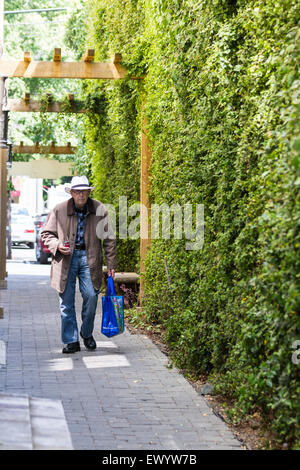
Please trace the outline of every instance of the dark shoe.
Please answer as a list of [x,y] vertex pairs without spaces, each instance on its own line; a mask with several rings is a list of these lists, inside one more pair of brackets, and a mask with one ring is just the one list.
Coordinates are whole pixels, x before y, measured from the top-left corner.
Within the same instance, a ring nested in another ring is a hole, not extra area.
[[81,350],[79,342],[73,342],[75,343],[71,343],[67,344],[67,346],[63,348],[62,353],[74,353]]
[[80,331],[80,335],[83,339],[85,347],[89,350],[95,350],[96,348],[96,343],[92,335],[88,338],[84,338]]

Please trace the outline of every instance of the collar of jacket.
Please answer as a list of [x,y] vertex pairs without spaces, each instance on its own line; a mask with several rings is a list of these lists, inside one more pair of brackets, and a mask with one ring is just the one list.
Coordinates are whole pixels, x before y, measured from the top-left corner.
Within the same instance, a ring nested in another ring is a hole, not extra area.
[[[75,207],[73,198],[71,198],[68,200],[67,209],[67,215],[70,216],[75,215]],[[86,215],[91,214],[89,213],[94,214],[96,213],[92,198],[88,198],[87,203],[87,210]]]

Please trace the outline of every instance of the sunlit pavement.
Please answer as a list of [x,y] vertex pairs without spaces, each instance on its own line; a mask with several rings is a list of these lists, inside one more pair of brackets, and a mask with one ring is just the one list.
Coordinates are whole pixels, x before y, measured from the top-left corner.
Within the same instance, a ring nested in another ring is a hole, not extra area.
[[22,245],[18,246],[12,247],[12,260],[8,260],[8,264],[12,261],[31,262],[37,263],[35,253],[35,249],[31,249],[25,246],[25,245]]
[[28,274],[45,276],[49,277],[50,273],[50,262],[44,265],[38,263],[36,259],[35,250],[27,248],[24,244],[20,246],[12,248],[12,259],[7,261],[7,271],[10,276],[14,274],[18,275],[23,274]]
[[[177,450],[194,449],[240,449],[241,445],[222,420],[215,415],[204,400],[175,368],[168,368],[168,358],[144,335],[131,335],[128,331],[110,340],[100,334],[101,312],[99,301],[95,325],[94,336],[97,343],[96,351],[87,351],[81,343],[81,351],[71,355],[61,354],[62,346],[60,338],[60,318],[58,296],[49,283],[50,265],[41,265],[36,262],[34,250],[26,248],[13,248],[13,259],[7,261],[8,285],[7,290],[1,290],[1,304],[4,308],[4,318],[0,320],[0,394],[19,394],[31,397],[57,400],[61,402],[74,449],[150,449],[155,450],[173,449]],[[80,313],[81,299],[77,291],[76,306]],[[82,324],[78,313],[78,325]]]

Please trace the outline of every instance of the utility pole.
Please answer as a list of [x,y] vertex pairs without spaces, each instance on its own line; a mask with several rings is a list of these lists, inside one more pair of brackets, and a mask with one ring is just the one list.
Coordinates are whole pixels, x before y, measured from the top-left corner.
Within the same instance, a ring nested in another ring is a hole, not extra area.
[[[6,236],[7,214],[7,164],[8,148],[7,143],[8,121],[8,111],[5,110],[6,102],[6,77],[0,72],[0,289],[6,288],[7,286],[6,276],[7,278],[6,267]],[[0,56],[2,56],[3,50],[4,32],[3,34],[4,26],[3,22],[4,14],[4,0],[0,0]]]
[[6,288],[6,236],[7,214],[7,158],[8,154],[7,137],[7,113],[9,112],[3,110],[5,103],[5,84],[6,78],[0,75],[0,288]]
[[2,56],[4,45],[4,0],[0,0],[0,57]]

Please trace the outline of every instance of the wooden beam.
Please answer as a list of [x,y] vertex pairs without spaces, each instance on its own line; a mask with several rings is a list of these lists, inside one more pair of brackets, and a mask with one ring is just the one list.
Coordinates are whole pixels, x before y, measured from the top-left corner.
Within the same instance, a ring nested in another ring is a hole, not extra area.
[[29,92],[25,92],[24,99],[25,102],[28,103],[30,99],[30,93]]
[[[28,100],[24,96],[24,99],[8,99],[7,104],[7,110],[14,112],[41,112],[41,103],[38,101],[30,100],[30,95]],[[79,107],[84,103],[80,103],[73,101],[68,97],[71,105],[66,112],[66,104],[62,102],[57,102],[53,101],[49,103],[47,109],[42,109],[43,112],[47,112],[60,113],[64,112],[69,113],[86,113],[88,110]]]
[[30,62],[25,60],[23,61],[0,61],[0,73],[8,77],[23,77],[28,67]]
[[53,61],[56,62],[60,62],[61,60],[61,48],[55,48],[54,50],[53,57]]
[[93,62],[95,57],[95,49],[87,49],[82,59],[85,62]]
[[139,279],[139,275],[137,273],[133,272],[116,272],[115,275],[114,282],[119,283],[137,283]]
[[[117,62],[116,63],[110,62],[75,62],[33,61],[29,62],[8,60],[0,60],[0,73],[8,77],[39,78],[52,78],[87,79],[123,79],[127,74],[127,70]],[[139,77],[131,77],[131,79],[139,79]]]
[[74,154],[77,148],[68,143],[64,146],[56,146],[54,142],[47,146],[40,146],[38,142],[34,145],[24,145],[23,142],[20,142],[20,145],[12,145],[12,152],[16,154],[70,154]]

